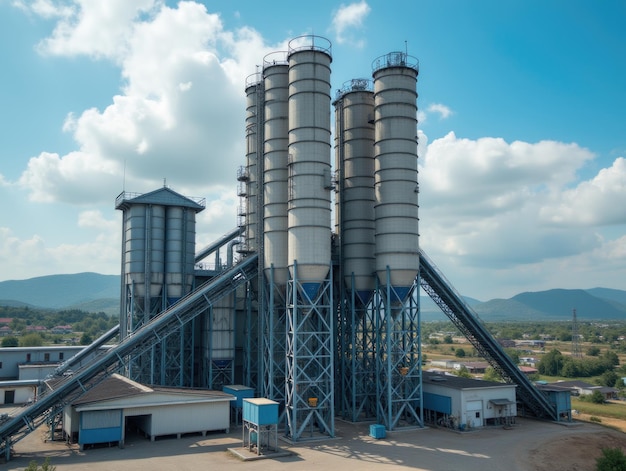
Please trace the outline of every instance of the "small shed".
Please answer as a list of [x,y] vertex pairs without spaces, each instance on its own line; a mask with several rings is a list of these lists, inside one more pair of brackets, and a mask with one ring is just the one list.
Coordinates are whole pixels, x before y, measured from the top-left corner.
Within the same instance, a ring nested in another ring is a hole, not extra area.
[[160,436],[176,435],[179,439],[182,434],[200,433],[204,436],[208,431],[229,430],[230,424],[230,402],[235,397],[220,391],[163,387],[150,387],[142,385],[115,373],[87,392],[64,409],[63,432],[65,438],[70,441],[77,440],[82,450],[85,445],[117,442],[120,446],[124,445],[127,431],[140,433],[148,437],[153,441]]
[[515,385],[455,376],[423,372],[423,404],[425,420],[431,423],[448,427],[462,429],[479,427],[492,424],[508,424],[512,422],[517,414]]
[[566,387],[562,387],[552,384],[537,384],[537,388],[545,394],[547,395],[549,401],[555,408],[557,415],[557,420],[560,422],[572,422],[571,395],[571,390]]

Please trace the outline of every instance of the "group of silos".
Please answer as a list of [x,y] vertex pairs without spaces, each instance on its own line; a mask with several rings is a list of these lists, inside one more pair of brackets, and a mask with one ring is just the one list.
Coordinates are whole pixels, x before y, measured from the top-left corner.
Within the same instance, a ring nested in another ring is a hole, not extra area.
[[336,171],[331,172],[331,46],[328,40],[313,35],[292,39],[288,51],[272,53],[264,58],[263,73],[254,75],[246,84],[247,107],[246,124],[246,175],[250,190],[246,192],[245,247],[263,254],[262,262],[267,277],[276,286],[284,286],[288,279],[296,278],[306,295],[312,298],[327,278],[331,264],[332,233],[331,228],[331,191],[336,190],[335,230],[340,249],[341,270],[347,287],[357,292],[360,303],[367,304],[376,286],[387,290],[389,302],[402,302],[414,286],[419,266],[418,239],[417,127],[416,83],[418,72],[417,60],[402,52],[389,53],[373,62],[373,81],[360,79],[347,82],[335,99],[335,143]]

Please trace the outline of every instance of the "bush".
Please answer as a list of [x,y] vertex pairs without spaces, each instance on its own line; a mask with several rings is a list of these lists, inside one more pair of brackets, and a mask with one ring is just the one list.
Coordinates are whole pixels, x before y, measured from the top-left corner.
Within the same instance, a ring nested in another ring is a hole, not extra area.
[[17,337],[13,336],[7,336],[2,339],[1,347],[18,347],[19,345],[19,340]]
[[590,346],[587,351],[587,355],[592,356],[598,356],[600,353],[600,348],[596,346]]
[[596,471],[626,471],[626,457],[620,448],[602,448],[602,456],[596,460]]
[[30,462],[27,468],[25,468],[25,471],[54,471],[56,470],[56,466],[52,466],[49,461],[49,460],[48,456],[44,461],[40,468],[37,463],[38,462],[34,460]]

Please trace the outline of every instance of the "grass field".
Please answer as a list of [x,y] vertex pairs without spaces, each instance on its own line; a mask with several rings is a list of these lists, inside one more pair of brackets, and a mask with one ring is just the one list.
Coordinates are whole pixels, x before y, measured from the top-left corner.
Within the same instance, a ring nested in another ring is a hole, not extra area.
[[582,413],[588,414],[599,417],[608,417],[626,421],[626,403],[617,402],[613,402],[602,404],[597,404],[588,402],[584,402],[573,396],[571,400],[572,409],[577,410]]

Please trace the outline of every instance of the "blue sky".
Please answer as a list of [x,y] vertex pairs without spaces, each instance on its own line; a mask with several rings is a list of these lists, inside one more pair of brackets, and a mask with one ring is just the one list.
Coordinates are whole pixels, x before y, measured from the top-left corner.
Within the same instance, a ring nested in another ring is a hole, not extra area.
[[284,50],[287,40],[302,34],[318,34],[332,41],[332,79],[335,90],[352,78],[371,77],[371,63],[380,55],[404,49],[420,60],[419,90],[420,244],[461,293],[484,300],[552,288],[626,287],[626,29],[626,4],[622,1],[467,1],[417,0],[296,3],[292,2],[113,0],[0,0],[0,52],[3,63],[0,85],[0,280],[89,271],[111,274],[120,273],[121,214],[114,209],[114,199],[123,190],[145,193],[166,184],[182,194],[207,198],[207,209],[198,215],[198,245],[208,243],[236,226],[236,168],[244,164],[244,82],[269,52]]

